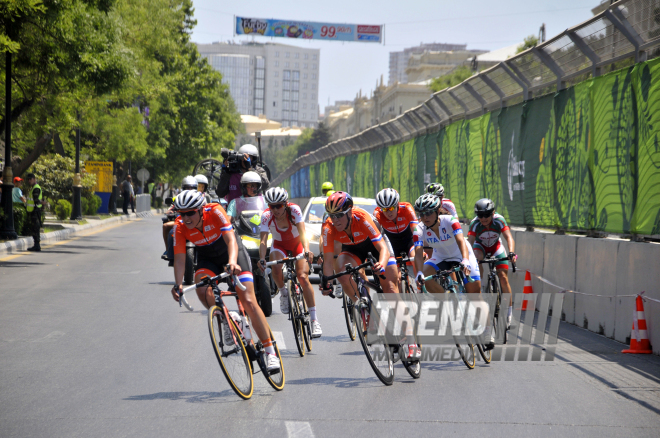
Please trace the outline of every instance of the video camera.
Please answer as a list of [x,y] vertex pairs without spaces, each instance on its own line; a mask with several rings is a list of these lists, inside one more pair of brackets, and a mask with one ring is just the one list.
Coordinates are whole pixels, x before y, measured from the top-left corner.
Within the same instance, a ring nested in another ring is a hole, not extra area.
[[235,150],[230,150],[225,148],[221,148],[221,154],[226,162],[227,169],[228,173],[239,173],[241,170],[243,161],[244,163],[244,156]]

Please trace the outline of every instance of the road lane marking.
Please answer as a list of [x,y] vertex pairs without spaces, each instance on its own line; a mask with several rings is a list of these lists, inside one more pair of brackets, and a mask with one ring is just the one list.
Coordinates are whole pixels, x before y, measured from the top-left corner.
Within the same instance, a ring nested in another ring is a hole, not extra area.
[[286,350],[286,347],[283,335],[283,333],[279,331],[272,331],[274,339],[277,344],[279,349],[282,350]]
[[314,436],[311,426],[309,422],[289,421],[284,421],[287,429],[287,434],[289,438],[313,438]]

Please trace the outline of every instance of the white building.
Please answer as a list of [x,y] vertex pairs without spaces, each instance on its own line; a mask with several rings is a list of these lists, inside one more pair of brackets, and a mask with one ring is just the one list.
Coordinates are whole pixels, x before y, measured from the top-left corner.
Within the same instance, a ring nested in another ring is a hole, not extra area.
[[397,82],[400,83],[408,83],[409,81],[406,72],[410,57],[414,54],[420,54],[426,51],[462,51],[466,50],[466,44],[427,43],[429,44],[420,44],[419,46],[407,48],[402,51],[394,52],[390,52],[388,86],[390,86]]
[[320,50],[304,48],[274,43],[264,43],[244,42],[240,44],[215,42],[211,44],[197,44],[200,54],[208,59],[210,65],[223,74],[223,82],[228,84],[237,109],[241,114],[258,116],[263,115],[269,119],[281,122],[283,126],[317,127],[319,111],[318,96]]

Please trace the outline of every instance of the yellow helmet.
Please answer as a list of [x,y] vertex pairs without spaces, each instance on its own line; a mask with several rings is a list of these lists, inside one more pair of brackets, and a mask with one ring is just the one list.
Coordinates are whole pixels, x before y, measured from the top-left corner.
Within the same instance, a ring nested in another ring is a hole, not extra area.
[[332,183],[328,181],[327,181],[323,183],[321,187],[322,193],[328,197],[327,192],[334,189],[334,187]]
[[328,197],[335,193],[335,191],[334,190],[330,190],[326,192],[326,197]]

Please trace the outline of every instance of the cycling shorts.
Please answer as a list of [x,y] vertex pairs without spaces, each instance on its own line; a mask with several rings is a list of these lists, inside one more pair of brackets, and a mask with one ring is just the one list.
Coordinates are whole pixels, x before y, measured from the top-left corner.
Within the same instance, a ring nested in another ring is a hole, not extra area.
[[272,243],[270,253],[277,252],[281,254],[285,259],[290,252],[294,257],[304,252],[303,246],[299,239],[292,239],[287,241],[277,241],[275,239]]
[[[197,268],[195,272],[195,278],[199,274],[203,274],[212,277],[217,275],[225,271],[225,267],[229,260],[229,252],[224,252],[226,253],[209,257],[198,253],[197,262]],[[237,276],[241,282],[253,282],[252,268],[249,256],[242,243],[239,237],[237,238],[238,248],[237,263],[241,269],[241,273]]]
[[[368,239],[355,245],[350,245],[342,244],[342,250],[340,254],[350,255],[356,262],[356,266],[361,264],[366,260],[369,252],[379,261],[379,251],[375,247],[371,240]],[[387,266],[396,265],[396,259],[390,255]]]
[[476,252],[477,250],[484,254],[484,257],[494,257],[501,260],[496,266],[496,270],[509,270],[509,265],[510,265],[507,254],[502,245],[496,250],[491,253],[486,250],[481,244],[475,242],[473,247]]
[[414,245],[413,239],[411,233],[410,240],[403,242],[390,240],[393,252],[391,253],[396,257],[400,257],[401,253],[405,253],[406,255],[410,255],[411,250],[413,249]]
[[[443,271],[451,269],[461,263],[458,261],[446,260],[442,260],[434,253],[432,257],[423,264],[433,267],[437,271]],[[470,260],[469,267],[470,265],[470,278],[474,281],[481,281],[480,271],[478,265],[475,260]],[[467,284],[468,280],[464,278],[464,283]]]

